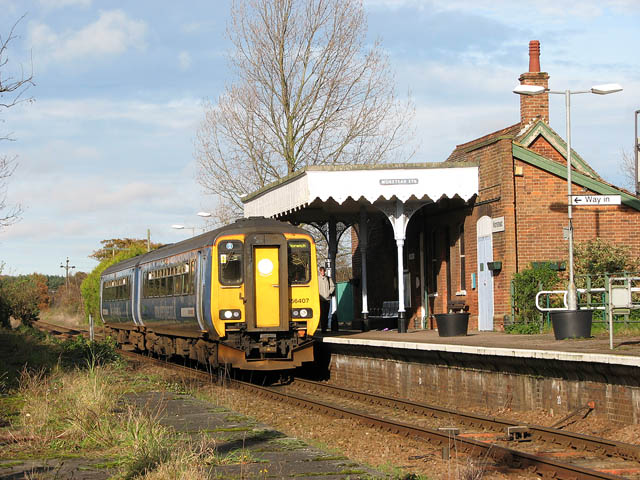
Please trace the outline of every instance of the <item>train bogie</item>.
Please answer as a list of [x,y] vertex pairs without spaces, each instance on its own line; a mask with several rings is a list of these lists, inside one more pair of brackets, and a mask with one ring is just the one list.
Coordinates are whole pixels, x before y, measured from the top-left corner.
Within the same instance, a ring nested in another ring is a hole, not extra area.
[[214,365],[225,364],[244,369],[271,370],[292,368],[313,360],[313,347],[311,338],[319,323],[319,308],[315,246],[310,235],[303,230],[280,222],[264,219],[249,219],[114,265],[103,272],[101,284],[102,315],[106,325],[114,331],[120,343],[134,349],[151,351],[163,355],[178,355]]

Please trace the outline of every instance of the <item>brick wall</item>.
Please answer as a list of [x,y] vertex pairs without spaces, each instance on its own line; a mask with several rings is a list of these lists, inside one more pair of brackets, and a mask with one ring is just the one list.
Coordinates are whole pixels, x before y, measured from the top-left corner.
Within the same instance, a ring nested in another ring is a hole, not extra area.
[[[597,405],[593,414],[619,425],[640,423],[640,392],[636,367],[610,367],[606,365],[575,362],[547,361],[473,355],[455,355],[442,352],[420,352],[420,359],[400,361],[391,354],[362,350],[350,345],[352,353],[336,352],[331,353],[330,370],[331,382],[338,385],[454,408],[487,408],[489,413],[504,410],[524,412],[541,409],[560,418],[592,401]],[[407,352],[403,351],[400,357],[406,358]]]
[[[505,317],[510,315],[510,286],[513,274],[529,266],[531,262],[550,261],[567,261],[569,244],[563,239],[563,227],[567,226],[567,188],[565,179],[515,158],[512,152],[512,138],[501,131],[495,138],[486,137],[464,147],[464,152],[456,154],[458,160],[477,163],[479,170],[479,192],[473,206],[465,206],[463,202],[447,199],[424,207],[410,219],[405,246],[405,265],[410,268],[411,280],[406,287],[411,289],[412,308],[406,310],[408,320],[420,301],[420,288],[416,281],[420,271],[419,236],[424,234],[425,277],[428,293],[435,290],[432,279],[433,269],[437,272],[437,295],[428,299],[429,314],[446,312],[448,299],[462,300],[469,306],[471,331],[478,327],[478,290],[472,288],[471,275],[478,275],[477,242],[477,223],[484,215],[491,218],[504,217],[504,231],[492,233],[494,261],[502,261],[502,269],[494,274],[494,329],[502,330]],[[640,251],[640,212],[624,205],[604,207],[577,207],[573,209],[575,242],[581,242],[599,237]],[[383,300],[395,300],[397,295],[396,247],[391,227],[383,215],[373,217],[370,229],[368,260],[369,307],[381,306]],[[560,164],[566,161],[543,136],[532,142],[532,150]],[[464,224],[466,295],[455,295],[460,289],[459,227]],[[596,193],[573,184],[573,194],[592,194]],[[359,254],[354,262],[354,276],[360,277]],[[356,294],[356,316],[361,310],[359,290]],[[435,252],[432,247],[433,232],[437,239]],[[428,323],[428,328],[435,328],[433,317]],[[450,270],[450,290],[446,279]]]
[[[516,165],[522,167],[523,175],[515,178],[517,203],[516,218],[518,229],[518,262],[520,269],[525,268],[533,261],[558,260],[566,260],[568,253],[568,242],[563,239],[563,227],[568,226],[567,209],[567,183],[565,179],[552,175],[516,159]],[[640,248],[640,238],[637,234],[640,224],[640,212],[624,205],[601,207],[573,207],[574,242],[582,242],[598,237],[619,244],[627,245],[637,252]],[[575,184],[572,188],[572,194],[596,194]]]

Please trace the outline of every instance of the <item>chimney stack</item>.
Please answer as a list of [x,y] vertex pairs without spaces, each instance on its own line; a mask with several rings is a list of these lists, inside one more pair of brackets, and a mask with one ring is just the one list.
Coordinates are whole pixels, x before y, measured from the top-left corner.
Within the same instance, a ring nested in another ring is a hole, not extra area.
[[[521,122],[523,127],[528,125],[539,118],[548,125],[549,121],[549,93],[544,93],[537,95],[520,95]],[[546,72],[540,72],[540,42],[536,40],[529,41],[529,71],[522,74],[519,78],[520,84],[542,86],[547,89],[549,76]]]

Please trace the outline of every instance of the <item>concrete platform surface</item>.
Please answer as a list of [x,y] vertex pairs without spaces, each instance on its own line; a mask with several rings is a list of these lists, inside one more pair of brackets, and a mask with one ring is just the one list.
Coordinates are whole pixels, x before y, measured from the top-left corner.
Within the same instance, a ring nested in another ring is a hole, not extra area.
[[454,353],[500,356],[583,362],[590,362],[640,367],[640,336],[614,337],[613,350],[609,349],[609,336],[605,335],[584,339],[555,340],[553,334],[525,335],[517,335],[500,332],[491,332],[471,331],[466,336],[448,337],[440,337],[436,330],[410,330],[406,333],[399,333],[395,330],[373,330],[366,332],[349,331],[329,332],[317,337],[323,344],[350,345],[357,345],[373,347],[418,350],[440,351]]

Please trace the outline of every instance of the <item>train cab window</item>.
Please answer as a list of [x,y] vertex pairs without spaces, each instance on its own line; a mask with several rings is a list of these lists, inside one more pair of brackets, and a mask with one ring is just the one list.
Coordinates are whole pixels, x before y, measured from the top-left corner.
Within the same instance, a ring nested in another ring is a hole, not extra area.
[[218,246],[219,278],[221,284],[226,286],[243,284],[243,246],[242,242],[235,240],[223,241]]
[[288,274],[289,284],[305,284],[310,281],[311,265],[311,251],[309,242],[305,240],[288,241]]

